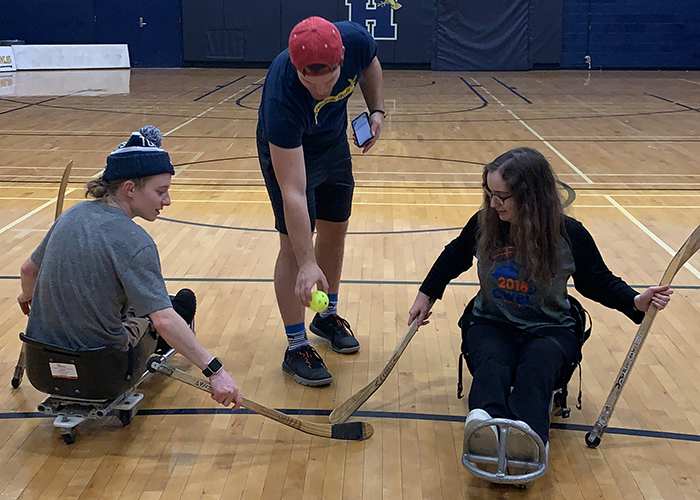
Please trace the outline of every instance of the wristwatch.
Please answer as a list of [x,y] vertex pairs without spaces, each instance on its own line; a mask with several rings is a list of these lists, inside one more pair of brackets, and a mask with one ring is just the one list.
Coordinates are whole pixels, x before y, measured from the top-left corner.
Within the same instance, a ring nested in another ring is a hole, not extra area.
[[207,366],[202,372],[204,376],[208,378],[222,370],[223,364],[218,357],[214,357],[207,365]]

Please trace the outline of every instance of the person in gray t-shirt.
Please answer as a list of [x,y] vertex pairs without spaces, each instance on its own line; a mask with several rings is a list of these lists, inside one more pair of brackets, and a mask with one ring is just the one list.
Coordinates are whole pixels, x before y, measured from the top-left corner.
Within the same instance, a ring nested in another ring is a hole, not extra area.
[[[29,317],[25,335],[40,342],[73,349],[86,349],[109,346],[124,350],[137,344],[152,324],[165,341],[195,364],[210,378],[213,389],[213,399],[226,406],[234,402],[234,409],[240,406],[242,398],[235,382],[224,369],[219,359],[211,356],[194,335],[183,318],[174,310],[162,276],[157,247],[150,235],[131,219],[137,216],[149,221],[155,220],[164,206],[170,205],[169,188],[174,170],[167,152],[160,148],[162,136],[156,127],[144,127],[109,155],[102,178],[87,183],[87,194],[96,199],[77,204],[61,215],[21,269],[22,292],[17,299],[22,310]],[[132,309],[135,317],[125,316]]]

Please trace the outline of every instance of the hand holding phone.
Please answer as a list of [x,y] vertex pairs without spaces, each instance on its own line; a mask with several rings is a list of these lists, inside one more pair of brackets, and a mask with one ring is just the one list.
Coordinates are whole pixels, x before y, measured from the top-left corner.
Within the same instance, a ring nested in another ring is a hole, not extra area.
[[369,119],[367,112],[363,112],[351,122],[353,130],[358,146],[361,147],[365,146],[369,141],[373,139],[371,132],[370,126]]

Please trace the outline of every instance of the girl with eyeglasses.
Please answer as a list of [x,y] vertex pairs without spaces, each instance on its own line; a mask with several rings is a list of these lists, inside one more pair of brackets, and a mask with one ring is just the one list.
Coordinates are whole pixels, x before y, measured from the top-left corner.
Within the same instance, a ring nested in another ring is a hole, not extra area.
[[[483,174],[484,199],[481,209],[471,217],[459,236],[449,243],[437,259],[422,284],[409,314],[409,325],[416,317],[422,326],[427,323],[430,298],[441,299],[448,283],[470,268],[475,256],[480,287],[473,304],[473,309],[460,320],[463,336],[462,348],[473,376],[468,402],[470,410],[466,429],[491,418],[504,418],[526,423],[544,442],[548,443],[552,394],[562,368],[570,364],[582,346],[573,329],[574,324],[567,295],[567,282],[572,278],[576,290],[584,296],[623,313],[636,323],[641,323],[645,312],[652,304],[660,310],[667,305],[673,292],[668,286],[653,286],[639,294],[607,268],[591,235],[577,220],[564,215],[555,176],[549,163],[541,153],[531,148],[519,147],[506,152],[484,167]],[[494,456],[498,455],[498,436],[495,427],[483,427],[469,441],[472,453]],[[507,457],[537,460],[537,448],[532,439],[506,439]]]

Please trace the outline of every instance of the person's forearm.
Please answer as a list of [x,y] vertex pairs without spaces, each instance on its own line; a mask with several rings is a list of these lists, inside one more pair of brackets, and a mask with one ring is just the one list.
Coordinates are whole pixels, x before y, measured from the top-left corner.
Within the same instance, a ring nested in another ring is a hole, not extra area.
[[364,99],[370,111],[377,110],[385,111],[385,106],[383,92],[383,78],[381,66],[378,59],[375,57],[369,67],[365,69],[362,76],[359,81],[359,84],[363,94]]
[[27,297],[32,297],[35,287],[38,275],[39,268],[30,258],[21,266],[20,273],[21,291]]
[[316,262],[309,215],[305,193],[300,194],[296,193],[284,193],[284,206],[285,220],[288,236],[290,241],[299,267]]
[[171,347],[184,356],[201,370],[204,370],[213,357],[201,343],[193,333],[185,322],[172,308],[157,311],[149,315],[157,332],[159,333]]

